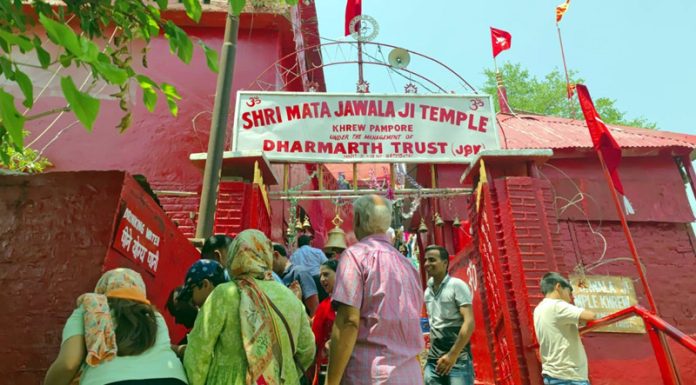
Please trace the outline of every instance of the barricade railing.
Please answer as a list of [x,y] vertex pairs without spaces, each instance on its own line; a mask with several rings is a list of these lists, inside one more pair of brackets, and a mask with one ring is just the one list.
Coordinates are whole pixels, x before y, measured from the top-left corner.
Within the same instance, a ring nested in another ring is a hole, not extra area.
[[678,369],[671,355],[671,352],[664,337],[668,336],[696,355],[696,339],[690,337],[662,319],[641,306],[636,305],[617,312],[596,320],[588,322],[587,325],[579,329],[581,334],[587,333],[601,327],[609,325],[634,316],[642,317],[653,348],[663,381],[664,385],[682,385]]

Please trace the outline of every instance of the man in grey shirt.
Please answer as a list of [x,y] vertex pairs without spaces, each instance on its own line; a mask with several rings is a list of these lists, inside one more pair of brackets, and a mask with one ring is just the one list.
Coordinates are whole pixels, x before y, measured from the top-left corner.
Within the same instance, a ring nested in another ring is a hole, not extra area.
[[429,318],[431,346],[424,371],[426,385],[474,385],[474,377],[471,350],[469,342],[474,330],[474,322],[472,306],[472,294],[467,284],[459,279],[448,275],[449,255],[444,247],[432,245],[425,248],[425,267],[429,277],[428,286],[425,292],[425,302]]

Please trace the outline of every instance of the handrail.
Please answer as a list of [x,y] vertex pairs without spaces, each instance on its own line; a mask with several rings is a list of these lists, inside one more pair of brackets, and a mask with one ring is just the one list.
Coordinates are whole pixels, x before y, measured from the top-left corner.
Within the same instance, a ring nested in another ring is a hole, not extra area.
[[653,313],[640,306],[635,305],[604,317],[600,319],[588,322],[588,324],[579,330],[581,334],[587,333],[600,327],[615,323],[633,316],[640,316],[646,324],[646,329],[651,342],[664,384],[667,385],[680,385],[682,382],[667,341],[663,335],[666,335],[670,337],[693,353],[696,353],[696,340],[682,332]]
[[635,305],[606,316],[602,318],[588,322],[585,326],[580,329],[580,334],[584,334],[598,328],[612,324],[633,316],[639,316],[648,324],[666,334],[685,347],[696,354],[696,339],[689,336],[679,330],[659,317],[653,314],[646,309],[638,305]]

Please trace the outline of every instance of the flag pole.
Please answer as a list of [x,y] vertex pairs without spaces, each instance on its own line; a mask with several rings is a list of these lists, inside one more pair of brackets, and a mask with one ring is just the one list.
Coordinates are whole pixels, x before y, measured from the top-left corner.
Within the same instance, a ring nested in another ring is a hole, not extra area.
[[558,21],[556,24],[557,30],[560,46],[565,75],[566,79],[566,84],[567,98],[572,118],[575,119],[575,114],[572,108],[572,95],[570,89],[569,73],[568,72],[564,49],[560,27]]
[[501,94],[503,91],[501,90],[502,86],[502,76],[499,71],[497,65],[497,61],[494,55],[493,59],[494,61],[495,76],[496,88],[496,92],[499,105],[499,112],[509,112],[509,106],[504,106],[503,103],[507,103],[507,97],[506,92],[503,98],[501,98]]
[[636,267],[651,310],[656,315],[658,315],[657,308],[651,291],[649,287],[647,279],[643,271],[642,266],[632,235],[628,226],[624,211],[615,188],[610,174],[605,162],[604,157],[601,151],[596,151],[600,161],[603,171],[605,177],[609,186],[614,203],[622,225],[623,231],[626,237],[633,261]]
[[[632,256],[634,263],[635,264],[651,309],[652,313],[659,316],[655,302],[646,277],[643,271],[641,262],[637,250],[627,223],[623,208],[619,199],[608,169],[601,151],[597,151],[598,156],[606,179],[609,185],[613,200],[615,204]],[[676,380],[674,383],[681,384],[680,374],[676,369],[676,365],[671,348],[663,333],[657,333],[659,342],[667,355],[667,359],[671,362],[670,369],[671,380]]]
[[[497,66],[497,62],[495,56],[493,58],[494,61],[495,77],[497,94],[500,95],[501,89],[500,91],[501,85],[501,81],[498,79],[502,79]],[[501,101],[499,96],[498,98],[499,104],[502,104],[502,99]],[[499,106],[500,110],[504,109],[502,105]]]

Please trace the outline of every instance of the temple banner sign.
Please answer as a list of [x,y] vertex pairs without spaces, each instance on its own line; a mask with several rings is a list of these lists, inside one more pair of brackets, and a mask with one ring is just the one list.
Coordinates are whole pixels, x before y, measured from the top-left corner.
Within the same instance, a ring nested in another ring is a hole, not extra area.
[[491,96],[485,95],[343,94],[323,93],[256,92],[240,91],[237,96],[231,151],[262,151],[271,162],[323,162],[327,163],[354,162],[391,162],[468,163],[480,150],[500,149]]
[[[633,282],[629,277],[613,276],[589,276],[571,275],[570,280],[573,290],[575,305],[597,313],[597,317],[602,317],[634,305],[637,301]],[[598,332],[633,333],[646,333],[644,323],[640,317],[632,317],[593,331]]]

